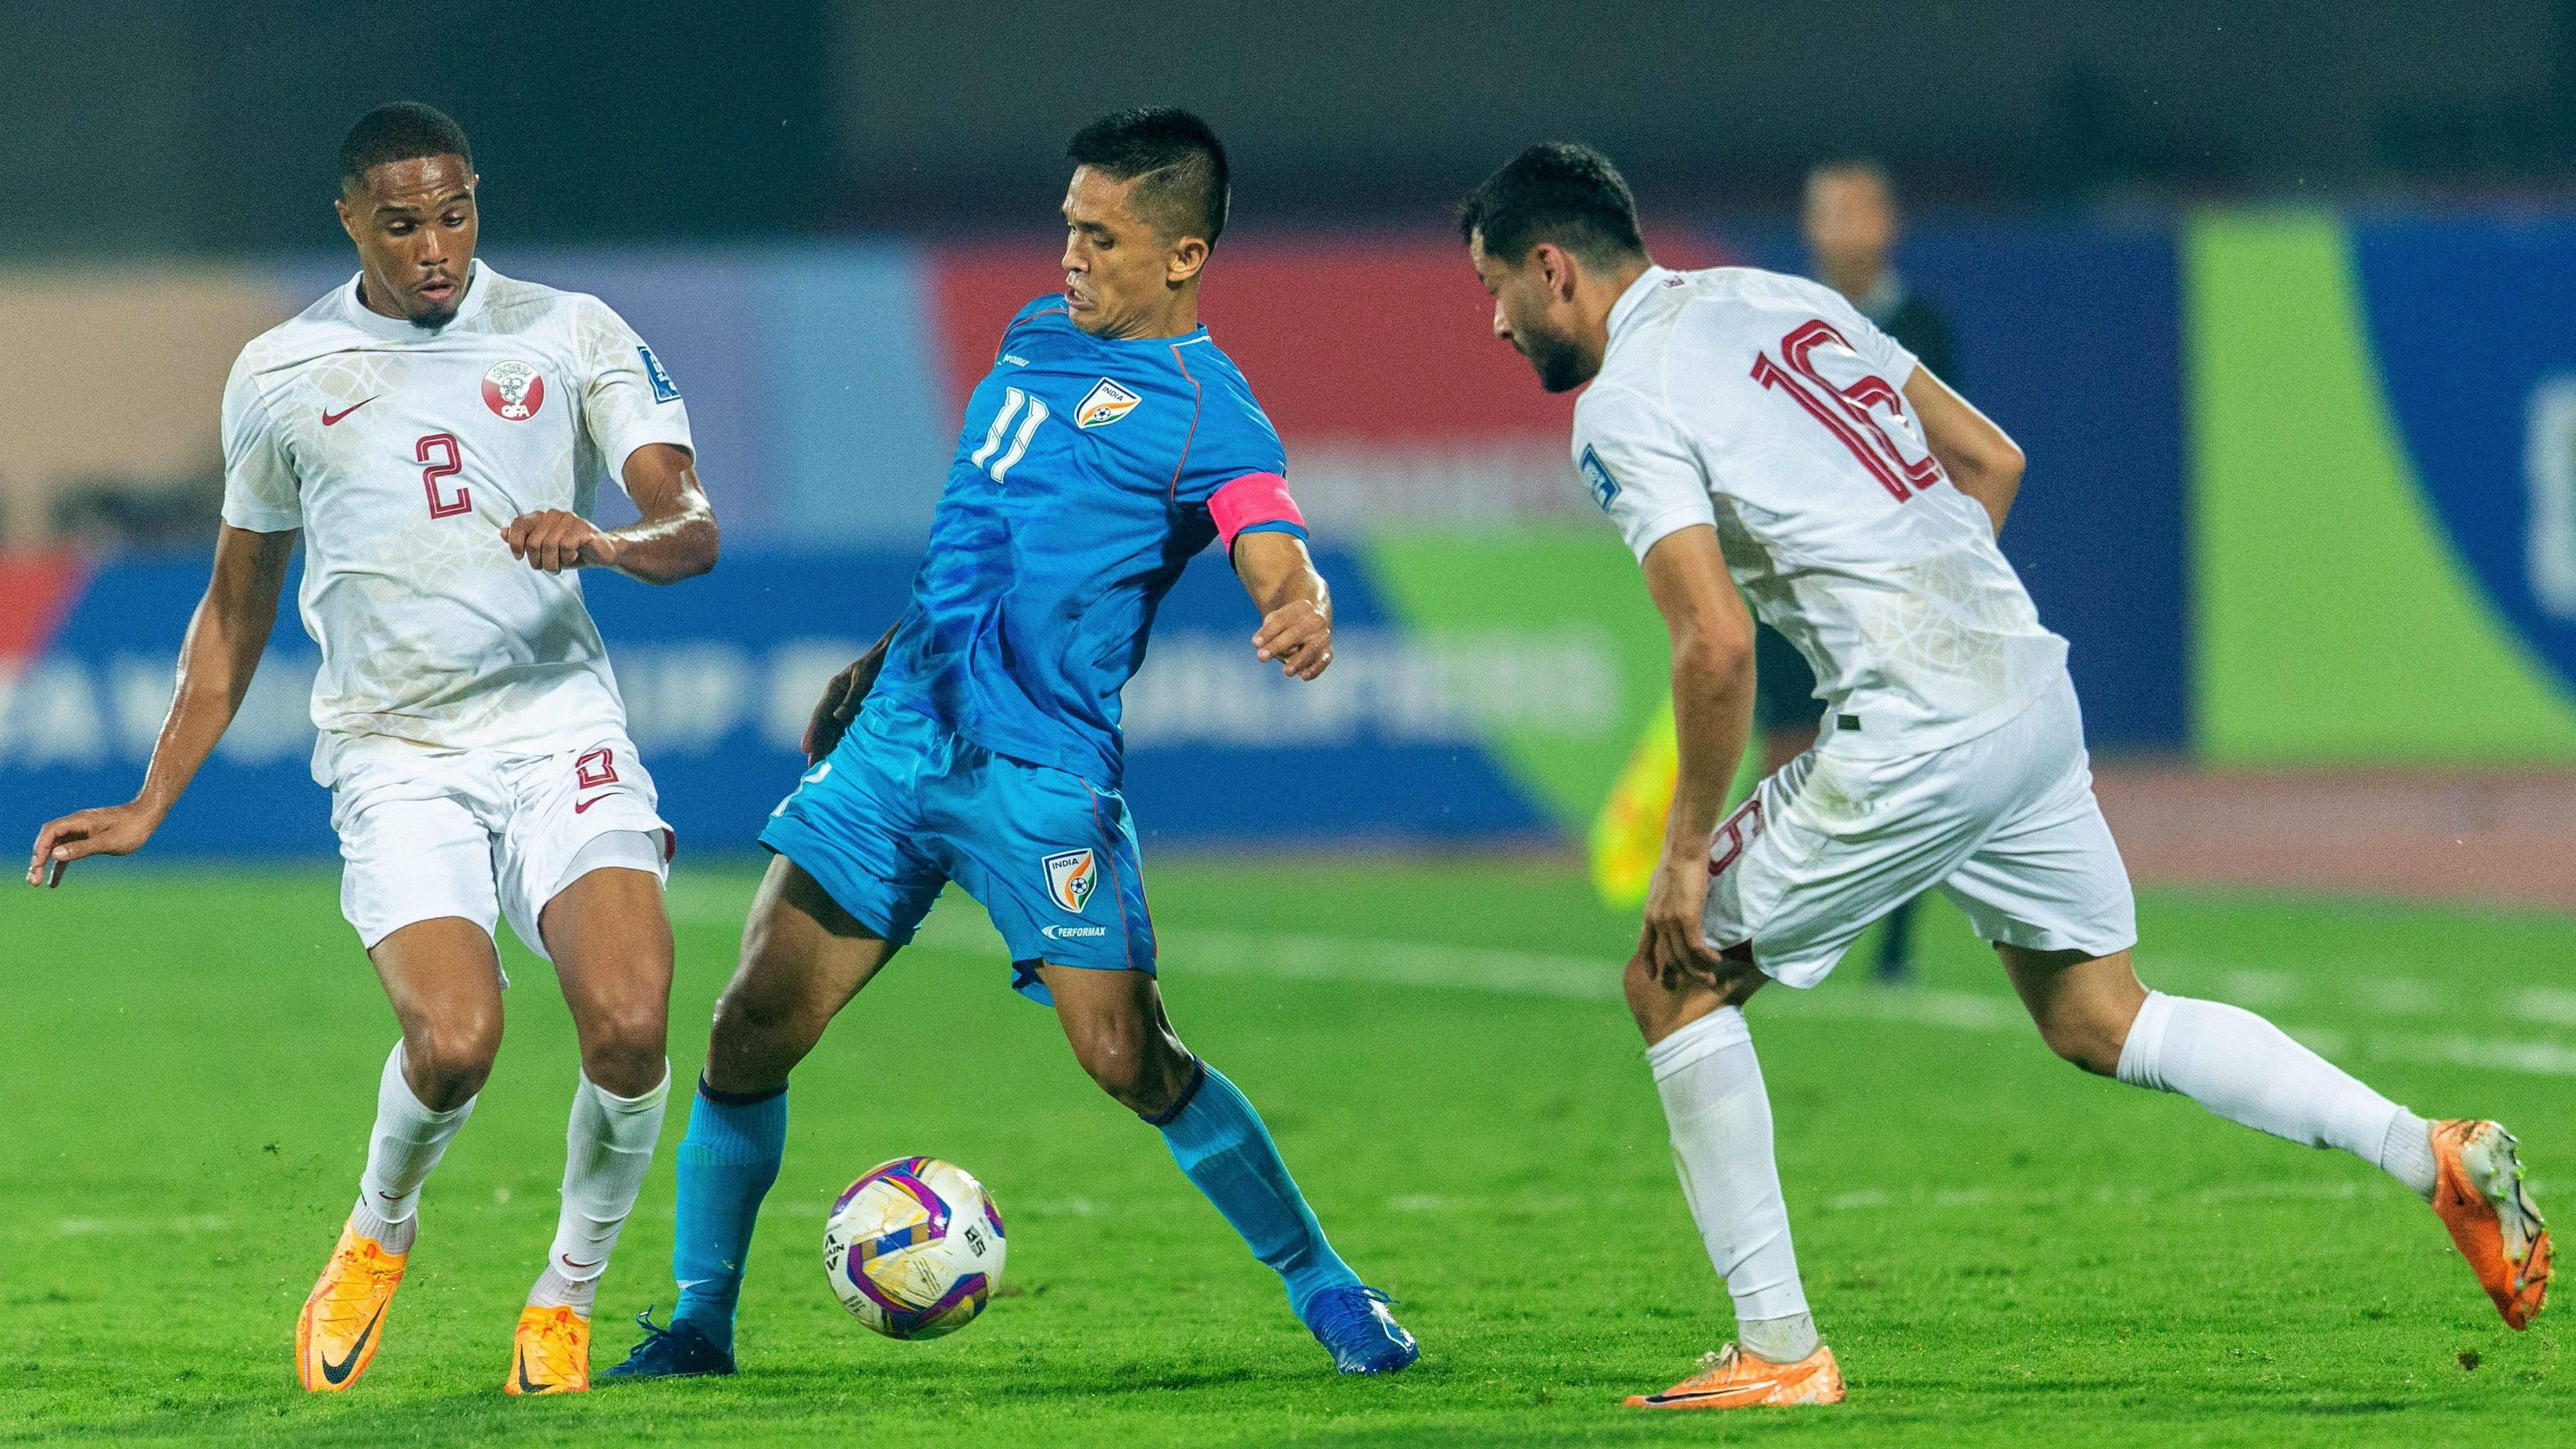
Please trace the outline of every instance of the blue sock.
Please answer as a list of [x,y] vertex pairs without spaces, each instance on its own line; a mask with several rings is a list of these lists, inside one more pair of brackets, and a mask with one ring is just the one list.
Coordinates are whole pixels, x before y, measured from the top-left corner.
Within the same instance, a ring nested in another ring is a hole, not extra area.
[[759,1205],[776,1178],[783,1155],[787,1104],[784,1090],[754,1098],[717,1093],[700,1080],[685,1136],[678,1149],[673,1270],[681,1291],[673,1322],[686,1321],[730,1353],[739,1291]]
[[1309,1300],[1320,1289],[1359,1281],[1332,1249],[1253,1106],[1231,1082],[1201,1062],[1178,1104],[1160,1118],[1146,1119],[1161,1130],[1178,1165],[1247,1242],[1258,1259],[1282,1275],[1294,1310],[1303,1321]]

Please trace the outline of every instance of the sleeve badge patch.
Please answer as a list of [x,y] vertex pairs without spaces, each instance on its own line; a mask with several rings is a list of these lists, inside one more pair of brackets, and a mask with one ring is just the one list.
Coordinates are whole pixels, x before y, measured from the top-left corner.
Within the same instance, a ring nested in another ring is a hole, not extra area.
[[648,345],[638,343],[637,349],[645,372],[651,384],[656,403],[666,403],[679,400],[682,393]]
[[1579,461],[1579,469],[1599,507],[1607,514],[1620,492],[1620,486],[1600,459],[1592,446],[1586,445]]
[[1089,429],[1113,424],[1128,414],[1142,401],[1141,397],[1113,380],[1104,377],[1086,394],[1076,409],[1075,418],[1078,429]]

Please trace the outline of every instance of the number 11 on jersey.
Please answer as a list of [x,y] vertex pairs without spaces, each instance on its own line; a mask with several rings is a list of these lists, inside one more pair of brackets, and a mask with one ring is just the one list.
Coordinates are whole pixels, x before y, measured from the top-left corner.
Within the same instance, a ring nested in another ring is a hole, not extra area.
[[[422,474],[430,515],[434,519],[463,515],[472,512],[469,490],[461,485],[456,487],[452,498],[442,498],[441,481],[461,473],[461,452],[457,439],[448,433],[435,433],[420,438],[416,446],[416,460],[426,465]],[[434,462],[433,454],[444,454]]]

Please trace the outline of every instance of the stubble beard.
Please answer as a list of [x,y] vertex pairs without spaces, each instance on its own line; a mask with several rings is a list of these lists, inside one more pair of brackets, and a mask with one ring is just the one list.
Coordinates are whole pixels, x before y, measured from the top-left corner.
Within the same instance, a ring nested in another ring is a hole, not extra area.
[[1569,336],[1531,329],[1520,333],[1524,354],[1535,370],[1544,391],[1552,394],[1570,391],[1590,380],[1591,373],[1578,347]]

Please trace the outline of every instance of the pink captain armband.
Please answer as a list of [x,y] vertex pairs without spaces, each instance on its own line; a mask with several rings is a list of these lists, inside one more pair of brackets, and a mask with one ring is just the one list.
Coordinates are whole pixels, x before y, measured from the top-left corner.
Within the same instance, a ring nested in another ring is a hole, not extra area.
[[1236,478],[1215,491],[1207,503],[1221,543],[1229,554],[1238,535],[1261,524],[1292,524],[1301,538],[1305,534],[1304,520],[1281,475],[1270,473],[1251,473]]

